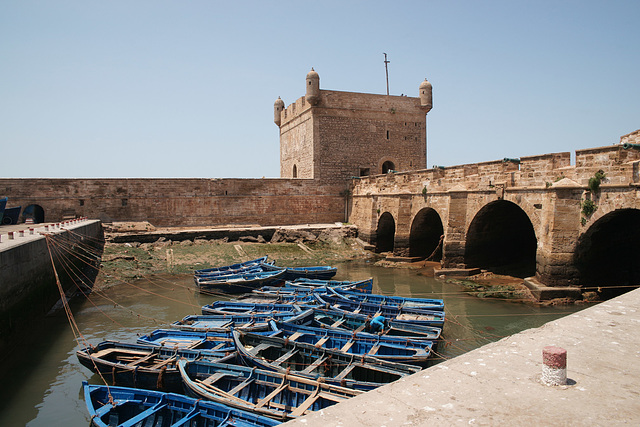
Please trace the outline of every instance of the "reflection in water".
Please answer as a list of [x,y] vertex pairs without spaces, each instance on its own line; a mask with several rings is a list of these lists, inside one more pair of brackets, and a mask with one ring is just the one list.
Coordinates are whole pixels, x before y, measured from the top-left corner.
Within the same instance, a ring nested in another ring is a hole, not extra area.
[[[86,379],[94,383],[100,383],[100,379],[91,373],[78,362],[74,352],[85,345],[77,344],[66,319],[62,313],[54,317],[46,318],[39,329],[32,332],[16,345],[11,360],[7,361],[11,369],[3,377],[3,386],[0,391],[0,426],[80,426],[90,424],[81,392],[81,381]],[[444,299],[447,316],[444,335],[449,344],[438,350],[442,358],[449,358],[505,336],[540,325],[578,309],[573,307],[541,308],[501,301],[481,300],[461,293],[457,286],[419,275],[413,270],[380,268],[364,262],[350,262],[339,265],[337,280],[354,280],[374,277],[374,292],[383,294]],[[217,298],[196,294],[191,275],[154,277],[110,288],[101,293],[94,292],[89,300],[73,300],[72,307],[76,321],[86,341],[94,345],[106,339],[134,342],[138,335],[145,334],[190,314],[199,314],[201,306],[212,302]]]

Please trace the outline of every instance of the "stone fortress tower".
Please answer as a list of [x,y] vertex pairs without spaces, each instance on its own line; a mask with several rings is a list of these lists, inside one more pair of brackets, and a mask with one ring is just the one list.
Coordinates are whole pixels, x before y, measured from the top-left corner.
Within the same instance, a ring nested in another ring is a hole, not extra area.
[[417,170],[426,168],[426,114],[432,109],[432,86],[426,79],[419,87],[419,97],[397,96],[322,90],[318,73],[312,69],[306,76],[306,94],[287,107],[282,99],[278,98],[274,104],[274,122],[280,129],[280,178],[300,178],[321,180],[326,183],[337,183],[354,176],[363,176],[387,173],[391,171]]

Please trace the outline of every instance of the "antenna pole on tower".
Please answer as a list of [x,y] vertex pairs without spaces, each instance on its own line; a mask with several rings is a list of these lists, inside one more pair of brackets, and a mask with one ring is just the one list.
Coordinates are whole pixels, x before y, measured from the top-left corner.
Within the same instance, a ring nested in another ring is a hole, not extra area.
[[390,63],[391,62],[387,60],[387,53],[383,53],[385,58],[384,63],[385,63],[386,81],[386,85],[387,95],[389,95],[389,87],[388,68],[388,63]]

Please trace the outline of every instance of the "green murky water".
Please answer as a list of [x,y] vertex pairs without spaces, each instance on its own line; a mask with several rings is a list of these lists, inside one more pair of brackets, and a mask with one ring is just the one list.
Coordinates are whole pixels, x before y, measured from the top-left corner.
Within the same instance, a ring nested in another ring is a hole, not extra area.
[[[138,335],[145,334],[190,314],[199,314],[201,306],[212,302],[214,298],[196,293],[191,275],[156,277],[113,287],[100,294],[95,293],[88,299],[71,301],[74,317],[82,335],[77,341],[66,317],[63,313],[47,318],[20,343],[16,344],[9,361],[9,373],[3,376],[0,391],[0,426],[88,426],[89,419],[81,392],[81,382],[86,379],[93,383],[100,383],[100,379],[80,364],[75,355],[76,350],[84,346],[82,339],[94,344],[107,339],[133,342]],[[352,280],[374,277],[374,292],[416,297],[444,298],[447,317],[444,333],[447,344],[439,356],[446,359],[523,330],[536,327],[582,308],[573,306],[541,308],[495,300],[483,300],[463,294],[458,286],[418,275],[413,270],[381,268],[361,261],[339,264],[338,280]]]

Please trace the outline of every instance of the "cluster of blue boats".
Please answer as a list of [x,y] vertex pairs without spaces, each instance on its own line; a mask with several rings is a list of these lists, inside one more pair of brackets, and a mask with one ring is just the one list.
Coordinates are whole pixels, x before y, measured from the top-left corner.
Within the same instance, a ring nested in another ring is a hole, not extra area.
[[[219,268],[196,271],[195,278],[200,291],[239,289],[246,293],[249,281],[275,274],[280,278],[257,282],[260,286],[232,301],[216,301],[202,308],[202,315],[191,315],[173,323],[170,328],[156,330],[132,343],[108,341],[79,350],[76,355],[82,364],[113,385],[107,386],[84,384],[85,399],[93,425],[205,426],[270,426],[324,408],[385,384],[415,373],[427,366],[440,338],[445,318],[443,301],[439,299],[408,298],[372,294],[373,280],[351,281],[332,281],[331,267],[287,268],[275,266],[264,258]],[[224,289],[225,277],[230,287]]]

